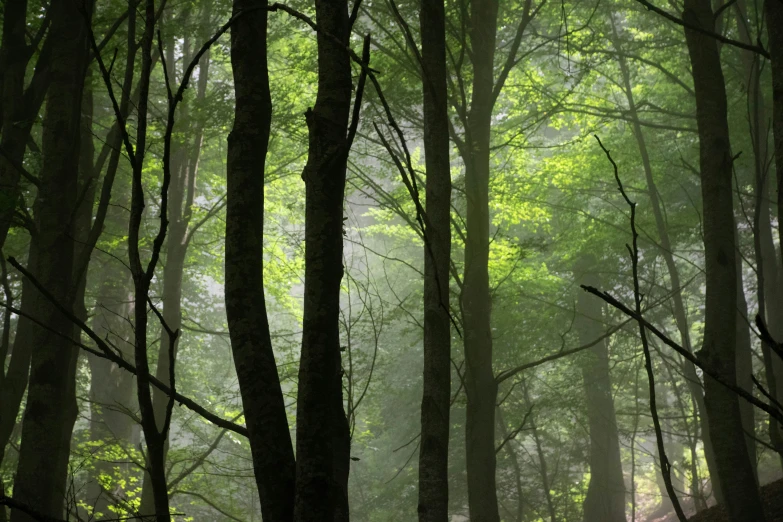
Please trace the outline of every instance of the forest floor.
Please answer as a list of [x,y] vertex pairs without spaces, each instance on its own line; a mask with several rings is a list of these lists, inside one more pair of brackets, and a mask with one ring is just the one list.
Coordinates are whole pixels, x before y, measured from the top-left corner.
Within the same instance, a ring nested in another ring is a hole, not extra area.
[[[761,487],[762,499],[766,516],[766,522],[783,522],[783,479],[780,479]],[[688,518],[688,522],[728,522],[728,517],[722,506],[714,506]],[[677,522],[676,514],[672,513],[662,519],[657,522]]]

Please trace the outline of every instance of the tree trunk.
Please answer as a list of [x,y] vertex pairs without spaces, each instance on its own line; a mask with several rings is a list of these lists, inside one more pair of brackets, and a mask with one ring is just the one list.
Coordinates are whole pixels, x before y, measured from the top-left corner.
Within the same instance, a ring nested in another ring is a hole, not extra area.
[[[766,23],[768,34],[768,46],[771,59],[771,68],[773,101],[772,122],[774,141],[774,152],[776,168],[778,223],[783,223],[783,6],[779,0],[765,0]],[[779,238],[783,238],[783,227],[779,227]]]
[[468,155],[465,159],[465,178],[467,206],[464,280],[461,298],[462,302],[466,367],[465,380],[467,398],[466,415],[466,455],[469,511],[471,520],[475,522],[499,522],[496,486],[496,462],[494,432],[497,389],[492,364],[491,303],[488,268],[489,246],[489,211],[490,131],[493,105],[494,65],[498,4],[495,0],[476,0],[471,3],[471,22],[470,41],[472,46],[474,74],[471,104],[466,132]]
[[306,186],[304,315],[297,404],[295,521],[300,522],[328,522],[347,519],[347,483],[350,460],[350,435],[342,398],[342,376],[339,333],[340,285],[343,274],[343,208],[348,148],[347,133],[352,91],[351,70],[349,56],[341,46],[348,46],[350,32],[347,0],[316,0],[316,21],[322,30],[338,40],[339,44],[322,32],[318,32],[318,93],[314,108],[306,113],[309,136],[309,156],[302,175]]
[[[4,149],[15,160],[21,160],[24,154],[26,138],[29,134],[29,128],[24,132],[25,123],[18,121],[20,103],[23,99],[26,68],[31,54],[27,47],[25,36],[26,30],[27,0],[20,0],[13,2],[6,2],[4,6],[2,33],[2,42],[0,46],[0,123],[2,134],[0,141]],[[4,156],[0,156],[0,186],[4,188],[0,193],[0,249],[2,249],[13,218],[13,214],[18,202],[19,195],[18,186],[20,175]]]
[[[700,144],[700,162],[703,208],[706,284],[704,341],[699,358],[727,383],[736,384],[736,346],[737,290],[735,226],[733,213],[732,160],[727,119],[727,106],[725,86],[717,44],[711,37],[687,28],[685,32],[692,67]],[[732,493],[724,495],[731,522],[764,521],[759,493],[745,442],[738,396],[713,379],[705,378],[705,402],[718,471],[718,478],[722,491]],[[686,0],[683,15],[685,21],[713,31],[714,19],[709,0]]]
[[0,58],[0,66],[3,70],[2,74],[2,97],[0,103],[2,134],[0,145],[8,156],[0,155],[0,186],[4,187],[0,195],[0,249],[2,248],[13,220],[13,216],[21,196],[20,185],[21,173],[12,165],[22,163],[30,132],[39,113],[51,80],[51,67],[53,44],[51,28],[41,47],[36,64],[36,68],[28,87],[24,89],[25,74],[32,52],[25,39],[27,2],[23,1],[5,2],[3,26],[2,55]]
[[[584,522],[625,522],[625,489],[616,419],[610,378],[608,348],[606,340],[602,340],[585,353],[582,368],[589,427],[590,445],[590,482],[583,504]],[[585,292],[579,291],[576,325],[580,344],[587,344],[603,336],[602,317],[606,305],[597,307],[593,297]],[[594,264],[589,261],[577,269],[583,274],[578,274],[584,284],[600,288],[600,284],[597,276],[584,272],[593,268]]]
[[445,34],[445,10],[443,0],[422,0],[420,6],[420,19],[422,44],[424,131],[424,144],[426,171],[426,194],[424,304],[424,355],[423,394],[421,410],[421,443],[419,457],[419,495],[418,512],[420,522],[446,522],[448,518],[448,451],[450,426],[449,422],[451,383],[451,338],[449,308],[449,279],[451,239],[450,222],[451,179],[450,175]]
[[[49,93],[43,124],[43,164],[40,176],[40,186],[35,208],[36,233],[33,237],[31,248],[36,250],[36,263],[29,268],[44,286],[65,306],[70,306],[77,294],[77,282],[73,280],[74,258],[74,213],[77,202],[81,108],[88,53],[88,30],[83,11],[73,2],[58,0],[51,2],[51,37],[58,43],[53,48],[52,73],[52,88]],[[52,330],[36,327],[31,337],[32,353],[29,391],[23,420],[22,439],[13,497],[49,516],[61,518],[66,491],[66,479],[71,430],[76,413],[74,390],[76,349],[68,340],[73,334],[73,325],[40,295],[36,295],[35,316]],[[28,515],[15,509],[10,517],[13,522],[34,520]]]
[[[681,345],[691,351],[690,327],[688,323],[682,292],[682,288],[679,271],[675,262],[670,238],[654,177],[646,141],[639,119],[631,83],[630,71],[625,56],[621,51],[615,27],[613,21],[614,39],[614,46],[618,53],[618,63],[620,67],[626,97],[629,107],[629,115],[633,121],[634,134],[642,161],[648,193],[660,243],[659,249],[666,264],[671,286],[673,308],[675,321],[680,337]],[[699,423],[703,436],[705,458],[710,475],[713,480],[713,492],[719,504],[724,500],[718,481],[714,479],[717,474],[714,452],[709,434],[702,384],[693,364],[687,361],[682,364],[682,370],[695,405]],[[669,497],[664,493],[664,499]]]
[[[263,520],[271,522],[292,522],[294,509],[295,462],[283,397],[271,342],[264,297],[263,266],[264,172],[271,122],[271,97],[269,88],[266,41],[267,29],[267,12],[261,10],[244,15],[231,28],[231,57],[236,97],[235,118],[233,128],[228,138],[225,291],[226,307],[231,344],[243,404]],[[266,6],[266,0],[235,0],[232,7],[235,15],[247,9]]]
[[[20,86],[24,81],[24,70],[28,61],[20,61],[26,52],[19,46],[24,45],[24,33],[19,41],[18,30],[25,31],[24,20],[26,12],[17,11],[24,2],[6,2],[4,15],[3,52],[8,51],[9,57],[3,73],[3,98],[0,104],[3,108],[2,133],[0,146],[14,162],[19,163],[23,161],[26,144],[51,80],[50,68],[53,38],[50,30],[39,54],[34,74],[27,89],[22,92]],[[7,372],[0,387],[0,461],[14,428],[27,384],[32,347],[32,336],[36,327],[32,321],[24,317],[19,317],[14,344]],[[0,194],[0,250],[4,243],[20,198],[19,188],[20,174],[6,157],[0,155],[0,184],[4,189]],[[35,289],[24,279],[20,309],[28,316],[36,311]],[[28,266],[33,267],[37,265],[37,250],[30,247],[27,262]]]
[[[182,317],[181,302],[185,263],[190,239],[190,223],[199,159],[203,138],[203,125],[190,119],[187,101],[183,100],[179,105],[179,114],[174,134],[178,134],[177,127],[186,138],[172,143],[171,166],[172,177],[169,193],[169,229],[165,264],[163,270],[162,318],[172,332],[181,330]],[[170,385],[170,360],[176,361],[179,339],[173,343],[173,354],[169,354],[172,343],[168,333],[164,328],[159,346],[155,377],[166,385]],[[202,57],[199,67],[196,98],[200,103],[205,99],[209,70],[209,52]],[[152,392],[156,423],[160,426],[164,421],[169,397],[156,388]],[[174,58],[175,54],[176,38],[171,33],[166,49],[170,85],[178,85]],[[149,475],[145,475],[140,513],[150,513],[154,508],[154,499]],[[183,42],[183,70],[191,61],[191,36],[185,35]],[[209,2],[202,2],[200,22],[205,23]],[[168,436],[164,448],[164,455],[168,454]]]

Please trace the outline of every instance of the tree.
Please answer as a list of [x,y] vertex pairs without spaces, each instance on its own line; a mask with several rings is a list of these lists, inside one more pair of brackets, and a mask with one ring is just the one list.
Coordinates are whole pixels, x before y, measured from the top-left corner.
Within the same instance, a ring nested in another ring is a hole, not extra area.
[[[204,133],[204,122],[192,118],[187,103],[184,99],[180,106],[176,136],[172,144],[171,161],[172,181],[168,196],[170,207],[170,228],[167,238],[166,260],[163,268],[162,289],[162,318],[168,327],[163,332],[157,359],[155,378],[169,385],[170,360],[176,360],[179,340],[171,340],[168,330],[178,332],[182,325],[182,290],[186,258],[193,235],[203,222],[192,223],[194,200],[197,195],[196,187],[198,168]],[[193,35],[186,33],[183,38],[182,75],[199,47],[206,38],[203,34],[209,21],[210,2],[202,1],[196,18],[195,45]],[[178,76],[175,57],[176,41],[174,20],[164,25],[168,35],[166,47],[168,81],[170,85],[178,85]],[[195,100],[196,107],[204,102],[208,82],[210,57],[208,50],[200,61]],[[153,405],[158,425],[164,422],[168,400],[167,395],[157,390],[153,390]],[[150,513],[153,508],[153,498],[150,480],[145,480],[140,513]],[[188,24],[189,10],[183,10],[179,23]]]
[[[686,27],[685,34],[692,65],[700,148],[700,163],[704,217],[704,237],[706,280],[704,343],[698,357],[727,383],[736,384],[736,337],[737,279],[735,257],[735,227],[733,213],[732,178],[732,155],[728,129],[726,91],[717,43],[714,38]],[[747,449],[737,396],[714,379],[705,378],[705,401],[721,490],[733,492],[725,498],[731,521],[764,521],[760,499]],[[683,20],[704,30],[713,30],[714,16],[709,0],[688,0],[683,11]]]
[[255,12],[248,12],[236,21],[231,31],[231,52],[236,100],[234,124],[228,142],[225,286],[226,308],[233,355],[248,429],[254,470],[264,519],[273,522],[293,521],[294,512],[295,463],[282,392],[270,336],[265,302],[263,273],[264,171],[272,114],[267,64],[267,14],[265,1],[237,0],[233,5],[234,16],[253,8],[262,8]]
[[423,395],[421,409],[421,444],[419,458],[419,499],[418,510],[420,522],[445,522],[448,518],[448,457],[451,398],[451,331],[449,305],[449,282],[451,239],[450,221],[451,207],[451,192],[449,128],[447,93],[446,37],[445,30],[446,18],[443,0],[422,0],[420,6],[420,18],[422,45],[421,56],[424,122],[424,149],[426,160],[426,207],[424,260],[424,356]]
[[350,434],[343,406],[340,335],[339,331],[340,285],[343,274],[343,210],[347,160],[352,138],[349,134],[349,118],[352,88],[350,58],[346,50],[349,43],[350,27],[347,0],[316,0],[316,22],[320,27],[317,37],[318,47],[318,92],[315,105],[306,115],[309,138],[308,159],[302,175],[306,189],[305,226],[305,267],[303,328],[297,399],[295,521],[331,521],[340,522],[348,520],[348,495],[347,486],[350,463]]
[[[590,452],[590,483],[583,504],[585,522],[613,521],[618,522],[625,521],[625,488],[620,452],[619,437],[612,395],[612,387],[609,369],[608,343],[604,338],[585,354],[582,369],[589,424]],[[581,344],[586,344],[601,337],[605,306],[596,307],[593,297],[581,291],[578,300],[576,326]],[[577,278],[584,284],[598,287],[598,278],[590,272],[594,271],[595,260],[587,259],[577,266]]]
[[[51,37],[56,44],[52,50],[52,88],[49,92],[44,120],[43,150],[45,160],[41,170],[39,191],[36,203],[34,240],[31,245],[31,269],[44,285],[62,302],[72,307],[78,282],[74,280],[75,230],[74,216],[78,203],[81,110],[89,46],[88,29],[91,6],[85,12],[70,1],[52,2]],[[75,395],[75,367],[77,352],[71,343],[73,324],[36,291],[35,315],[42,326],[36,325],[30,340],[32,347],[30,382],[23,422],[19,462],[13,493],[19,501],[38,508],[45,516],[60,517],[66,496],[66,480],[72,426],[77,414]],[[16,509],[10,518],[14,522],[35,519]]]
[[779,2],[768,0],[764,2],[767,21],[766,21],[771,62],[773,104],[772,115],[772,123],[774,139],[774,151],[776,168],[778,216],[779,221],[782,214],[783,202],[783,31],[781,27],[783,23],[783,8]]

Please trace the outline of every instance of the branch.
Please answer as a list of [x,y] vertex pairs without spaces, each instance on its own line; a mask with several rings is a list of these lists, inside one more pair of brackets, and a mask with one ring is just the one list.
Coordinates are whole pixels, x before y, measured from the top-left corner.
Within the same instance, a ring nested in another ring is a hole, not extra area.
[[630,318],[617,325],[612,327],[604,334],[589,343],[567,350],[562,350],[555,354],[550,355],[532,362],[526,363],[511,369],[500,372],[495,378],[496,383],[499,384],[512,377],[522,371],[565,357],[575,354],[590,348],[596,345],[600,342],[610,337],[616,332],[622,328],[632,320]]
[[[363,65],[358,82],[357,87],[352,116],[347,136],[345,148],[350,150],[354,140],[358,128],[361,105],[366,82],[367,72],[370,60],[370,35],[369,33],[364,37],[362,60]],[[357,0],[357,4],[361,1],[362,0]]]
[[531,414],[533,409],[533,405],[532,404],[524,416],[522,421],[520,425],[514,430],[508,434],[497,448],[496,447],[495,454],[499,453],[506,443],[513,439],[522,431],[526,424],[528,419]]
[[[217,447],[228,430],[224,428],[205,451],[197,458],[193,464],[178,474],[168,485],[168,489],[172,490],[183,480],[204,463],[206,459]],[[244,414],[240,413],[230,420],[234,422]]]
[[231,519],[237,522],[245,522],[220,508],[207,498],[200,494],[199,493],[181,490],[176,490],[171,492],[172,497],[177,494],[188,495],[195,497],[201,500],[206,504],[226,517]]
[[0,147],[0,156],[3,156],[8,162],[20,175],[26,179],[31,183],[38,188],[40,188],[40,182],[38,178],[25,169],[23,165],[19,162],[14,159],[1,145]]
[[770,60],[770,54],[763,47],[746,44],[742,42],[727,38],[715,32],[703,28],[698,25],[688,22],[669,13],[646,0],[635,0],[648,9],[681,26],[708,36],[722,43],[726,44],[756,53]]
[[640,314],[631,309],[608,293],[587,285],[580,285],[582,289],[598,297],[616,309],[637,321],[664,343],[716,381],[742,398],[768,414],[777,420],[783,423],[783,412],[761,401],[745,390],[725,381],[721,376],[705,365],[693,354],[671,339],[648,321]]
[[36,510],[27,504],[10,497],[3,495],[0,498],[0,506],[7,506],[12,509],[24,513],[39,522],[67,522],[63,520],[53,517],[51,517]]
[[[110,346],[94,331],[59,302],[47,289],[43,287],[37,279],[13,257],[9,257],[8,262],[27,278],[40,293],[47,300],[59,311],[91,339],[98,346],[99,351],[72,340],[75,345],[84,350],[113,362],[120,367],[138,377],[139,373],[138,369],[122,357],[113,352]],[[146,376],[149,382],[164,393],[175,398],[177,402],[198,414],[215,425],[229,430],[245,437],[249,436],[247,428],[226,420],[207,410],[193,400],[176,392],[160,381],[153,375],[147,374]],[[30,315],[10,306],[2,304],[17,315],[30,319],[39,325],[59,335],[64,335],[51,329]]]

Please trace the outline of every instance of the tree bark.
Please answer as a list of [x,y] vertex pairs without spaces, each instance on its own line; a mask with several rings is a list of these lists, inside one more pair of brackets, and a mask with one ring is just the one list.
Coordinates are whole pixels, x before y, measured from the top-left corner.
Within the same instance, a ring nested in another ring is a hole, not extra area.
[[[587,409],[590,441],[590,481],[583,505],[583,517],[585,522],[625,522],[625,486],[620,451],[618,432],[610,378],[608,348],[606,340],[602,340],[585,353],[582,371]],[[603,336],[602,317],[606,305],[597,306],[593,297],[585,292],[580,291],[578,297],[576,327],[579,337],[580,344],[587,344]],[[577,275],[584,284],[600,288],[598,277],[588,272],[595,263],[588,261],[577,268],[582,273]]]
[[[50,69],[53,38],[50,31],[45,40],[38,58],[33,76],[27,89],[22,94],[18,82],[24,82],[24,68],[28,62],[22,63],[15,58],[4,73],[3,86],[3,129],[0,146],[16,164],[24,160],[25,145],[30,135],[30,131],[42,104],[51,79]],[[32,321],[24,317],[19,317],[11,356],[7,372],[0,388],[0,460],[13,431],[27,385],[32,347],[32,336],[36,327]],[[4,188],[0,193],[0,250],[4,244],[20,197],[19,189],[20,174],[5,156],[0,155],[0,186]],[[25,41],[19,42],[15,34],[18,30],[20,12],[12,12],[23,2],[7,2],[6,6],[4,32],[11,41],[4,41],[3,45],[10,53],[19,54],[19,59],[27,52],[20,47]],[[28,316],[36,311],[35,289],[24,279],[20,309]],[[37,265],[37,251],[30,247],[27,263],[30,268]]]
[[471,104],[466,132],[465,180],[467,206],[464,280],[461,298],[462,302],[466,366],[465,383],[467,397],[466,416],[466,455],[469,513],[473,522],[499,522],[496,486],[496,460],[494,435],[497,388],[492,366],[491,303],[488,268],[489,248],[489,220],[490,134],[493,105],[494,69],[498,8],[498,3],[493,0],[477,0],[470,3],[472,59],[474,69]]
[[[706,283],[704,341],[698,357],[727,383],[736,384],[736,346],[737,290],[735,225],[733,211],[732,160],[727,119],[727,103],[725,85],[717,43],[710,37],[686,27],[685,33],[690,57],[696,97],[697,119],[700,142],[700,162],[703,208]],[[732,493],[724,496],[731,522],[764,521],[759,493],[745,442],[738,397],[712,378],[705,380],[705,397],[710,433],[715,452],[718,476],[722,491]],[[711,31],[714,27],[714,18],[709,0],[685,0],[683,16],[685,21]]]
[[347,483],[350,461],[350,433],[343,406],[339,327],[340,285],[343,274],[343,210],[348,146],[347,134],[352,92],[350,58],[342,46],[348,47],[350,32],[347,0],[316,0],[316,21],[323,31],[317,35],[318,58],[318,93],[314,108],[306,113],[309,136],[309,156],[302,175],[306,188],[305,231],[305,271],[303,328],[297,403],[295,521],[300,522],[318,522],[347,520]]
[[[236,100],[234,125],[228,139],[225,285],[226,307],[231,344],[244,410],[263,519],[272,522],[291,522],[294,514],[295,462],[283,397],[272,346],[264,297],[263,260],[264,171],[270,131],[272,111],[267,64],[267,14],[265,9],[243,15],[231,28],[231,54]],[[267,5],[266,0],[234,0],[233,13]]]
[[2,55],[0,65],[3,69],[2,76],[2,97],[0,103],[2,134],[0,146],[6,152],[0,156],[0,185],[3,189],[0,193],[0,249],[2,249],[13,221],[13,217],[21,196],[20,186],[21,174],[13,165],[22,163],[30,132],[39,112],[51,80],[51,66],[53,42],[51,28],[43,43],[37,59],[35,71],[28,87],[24,88],[26,69],[33,52],[25,42],[27,1],[16,2],[6,2],[3,23]]
[[[14,2],[6,2],[4,6],[2,34],[2,41],[0,45],[0,94],[0,123],[2,134],[0,141],[4,149],[15,160],[23,158],[26,138],[29,133],[20,132],[20,126],[26,125],[16,120],[24,93],[25,74],[30,54],[25,40],[27,9],[27,0],[21,0]],[[18,186],[20,175],[4,156],[0,156],[0,196],[0,250],[3,246],[19,199]]]
[[[30,249],[36,249],[35,264],[29,267],[39,280],[60,302],[70,306],[76,296],[78,282],[73,280],[74,264],[74,219],[79,181],[79,166],[81,110],[88,53],[88,30],[83,11],[74,3],[64,0],[56,0],[51,3],[51,37],[57,42],[52,51],[52,88],[49,93],[43,123],[43,164],[40,176],[40,187],[35,206],[36,231]],[[66,493],[66,476],[72,424],[76,414],[75,389],[75,371],[76,350],[68,340],[73,334],[73,325],[40,295],[36,295],[35,316],[58,335],[40,327],[34,327],[29,391],[23,420],[22,439],[13,497],[49,516],[60,518]],[[12,522],[34,520],[28,515],[15,509],[11,517]]]
[[420,4],[420,17],[422,48],[422,76],[424,124],[424,143],[426,174],[425,266],[424,285],[424,353],[423,394],[421,410],[421,443],[419,455],[419,494],[418,513],[420,522],[446,522],[448,518],[448,459],[451,380],[451,338],[449,308],[449,279],[451,236],[450,229],[451,179],[450,175],[445,28],[445,9],[443,0],[422,0]]
[[[768,46],[771,59],[772,92],[773,96],[772,122],[774,141],[774,152],[776,168],[778,223],[783,223],[783,6],[779,0],[765,0],[766,23],[768,34]],[[779,239],[783,237],[783,227],[778,227]]]

